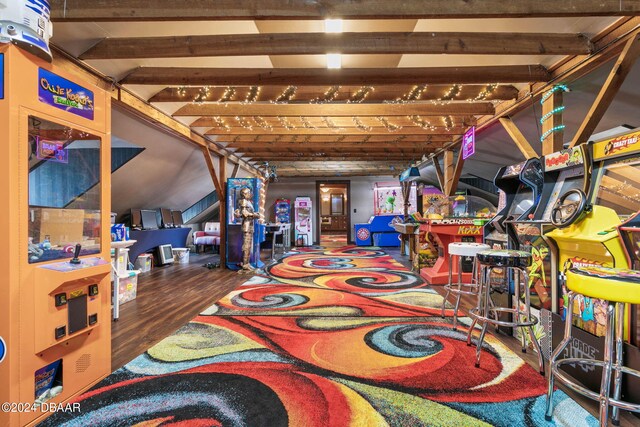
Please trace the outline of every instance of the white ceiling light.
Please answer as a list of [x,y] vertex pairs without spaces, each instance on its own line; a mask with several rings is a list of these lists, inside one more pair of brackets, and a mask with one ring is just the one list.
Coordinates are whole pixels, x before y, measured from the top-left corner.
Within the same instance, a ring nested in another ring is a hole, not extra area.
[[343,20],[341,19],[325,19],[325,32],[328,33],[341,33],[343,30]]
[[326,55],[327,61],[327,68],[332,69],[337,69],[341,68],[341,54],[337,53],[330,53]]

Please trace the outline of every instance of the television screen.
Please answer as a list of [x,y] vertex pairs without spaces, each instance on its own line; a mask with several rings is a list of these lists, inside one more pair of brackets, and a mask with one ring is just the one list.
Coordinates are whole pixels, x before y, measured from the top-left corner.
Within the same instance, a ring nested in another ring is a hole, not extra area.
[[172,214],[170,209],[162,208],[160,210],[161,214],[162,226],[165,228],[170,228],[174,226],[173,221]]
[[141,210],[142,226],[143,229],[158,229],[158,223],[156,215],[156,211],[152,210]]
[[163,265],[171,263],[174,261],[172,247],[170,244],[166,244],[158,246],[158,257],[159,265]]
[[172,211],[173,224],[174,226],[178,226],[183,225],[183,221],[182,212],[180,211]]
[[132,228],[141,228],[142,226],[141,210],[139,209],[131,209],[130,222],[131,229]]

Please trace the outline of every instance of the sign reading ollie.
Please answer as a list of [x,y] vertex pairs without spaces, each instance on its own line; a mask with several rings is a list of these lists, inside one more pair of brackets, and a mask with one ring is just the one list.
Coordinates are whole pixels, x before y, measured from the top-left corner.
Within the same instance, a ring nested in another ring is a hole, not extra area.
[[475,153],[475,126],[474,126],[464,134],[462,142],[462,159],[464,160],[470,157]]
[[39,68],[38,93],[39,100],[44,103],[90,120],[94,119],[94,96],[93,92],[47,70]]

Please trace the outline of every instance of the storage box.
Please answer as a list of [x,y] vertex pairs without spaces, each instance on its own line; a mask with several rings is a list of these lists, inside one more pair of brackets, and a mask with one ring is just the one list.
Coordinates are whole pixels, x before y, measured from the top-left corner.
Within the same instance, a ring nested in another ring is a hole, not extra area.
[[135,268],[141,272],[141,273],[145,273],[150,271],[152,268],[152,254],[140,254],[137,258],[135,262]]
[[174,263],[187,264],[189,263],[189,249],[187,248],[172,248],[174,259]]
[[120,276],[119,281],[119,290],[118,288],[119,296],[119,303],[122,304],[131,301],[135,299],[137,295],[137,282],[139,271],[134,270],[130,270],[127,277]]
[[119,275],[124,275],[126,274],[129,261],[128,255],[129,249],[127,248],[120,248],[119,251],[119,255],[117,259],[115,259],[115,250],[112,250],[111,258],[114,269]]
[[115,225],[111,225],[111,240],[114,242],[122,241],[126,240],[126,226],[123,224],[113,224]]

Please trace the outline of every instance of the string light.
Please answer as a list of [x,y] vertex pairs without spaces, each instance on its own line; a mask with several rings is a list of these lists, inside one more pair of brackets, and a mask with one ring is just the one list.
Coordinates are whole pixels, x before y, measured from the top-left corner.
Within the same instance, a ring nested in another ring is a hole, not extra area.
[[[570,89],[565,85],[559,84],[561,85],[556,85],[542,95],[540,102],[542,106],[554,93],[561,91],[566,93]],[[565,106],[559,106],[544,114],[540,119],[540,124],[543,124],[553,116],[560,114],[565,110]],[[554,126],[543,133],[540,138],[540,142],[544,142],[545,139],[550,135],[556,132],[562,132],[565,128],[565,124],[560,124],[555,126]]]
[[445,93],[442,97],[437,98],[437,99],[432,101],[432,103],[437,104],[442,104],[447,103],[451,101],[459,95],[462,89],[462,85],[458,84],[453,84]]
[[218,100],[217,103],[228,103],[228,102],[233,100],[237,92],[235,88],[228,86],[224,91],[222,95]]
[[302,143],[302,144],[306,144],[310,142],[311,141],[311,137],[310,135],[306,135],[303,140]]
[[336,143],[338,144],[343,142],[346,138],[346,136],[344,135],[342,135],[338,137],[335,142]]
[[452,129],[454,125],[453,124],[453,120],[451,116],[447,116],[443,117],[443,122],[446,130],[448,131]]
[[186,88],[185,86],[181,86],[177,88],[177,93],[180,97],[184,97],[186,94]]
[[235,119],[242,128],[249,130],[253,130],[253,127],[249,121],[244,117],[236,116]]
[[476,97],[472,99],[471,99],[466,100],[472,102],[475,101],[481,101],[486,100],[489,96],[493,94],[499,85],[500,84],[494,83],[496,84],[490,84],[480,91]]
[[193,102],[197,103],[201,103],[208,99],[210,92],[210,88],[209,86],[205,86],[200,88],[198,92],[194,98]]
[[310,122],[306,117],[302,117],[301,115],[300,119],[304,128],[309,129],[317,129],[317,127]]
[[295,96],[297,91],[297,87],[291,85],[284,89],[284,91],[273,100],[272,103],[287,103],[291,101]]
[[370,94],[372,92],[376,89],[375,88],[371,86],[362,86],[353,94],[347,102],[348,103],[362,103]]
[[323,122],[328,128],[333,129],[338,129],[338,127],[333,120],[328,117],[325,116],[321,117],[321,118]]
[[285,129],[290,130],[294,130],[296,127],[292,124],[290,122],[287,117],[279,116],[277,116],[277,118],[281,123]]
[[292,135],[294,136],[292,137],[290,142],[292,143],[296,143],[298,139],[298,135],[299,136],[297,133],[296,135]]
[[225,130],[227,132],[231,130],[231,127],[219,116],[213,116],[212,119],[214,123],[214,127],[220,128]]
[[412,123],[421,128],[427,130],[434,130],[437,128],[429,122],[418,115],[410,115],[412,116],[407,116],[411,121]]
[[251,86],[248,91],[244,102],[246,104],[250,104],[255,103],[258,99],[261,91],[261,87],[259,86]]
[[385,101],[385,103],[404,104],[417,101],[421,98],[422,94],[426,91],[428,86],[425,83],[420,85],[415,85],[409,92],[398,98],[393,101]]
[[310,103],[315,104],[313,103],[320,104],[329,103],[335,100],[338,95],[339,91],[341,88],[341,86],[332,86],[326,91],[324,93],[321,97],[317,97],[311,100]]
[[253,119],[259,127],[263,129],[264,130],[271,131],[274,129],[273,128],[263,117],[259,116],[254,116]]
[[379,116],[375,118],[381,122],[388,132],[394,132],[399,130],[402,129],[402,126],[396,124],[390,123],[386,117]]
[[397,137],[392,141],[392,144],[397,144],[401,142],[407,138],[407,136],[405,135],[401,135]]
[[358,117],[354,116],[352,119],[357,129],[358,128],[360,130],[364,132],[369,132],[374,128],[370,126],[366,126]]

